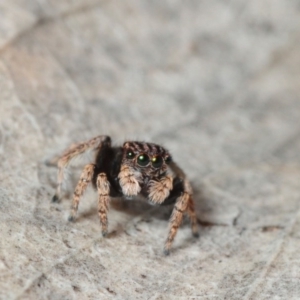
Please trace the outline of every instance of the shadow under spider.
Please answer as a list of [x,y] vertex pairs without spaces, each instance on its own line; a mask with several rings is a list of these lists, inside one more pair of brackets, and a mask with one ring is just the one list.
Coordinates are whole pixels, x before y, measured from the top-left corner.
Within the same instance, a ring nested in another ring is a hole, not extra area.
[[[110,210],[114,210],[116,211],[125,213],[135,218],[137,217],[142,219],[146,222],[152,218],[160,220],[168,221],[172,213],[174,205],[164,205],[162,206],[149,204],[146,199],[138,197],[129,200],[124,198],[112,198],[110,202]],[[199,216],[199,211],[203,208],[209,207],[212,209],[210,205],[210,199],[208,199],[200,188],[196,188],[194,184],[192,184],[194,193],[193,196],[195,202],[198,224],[203,227],[220,226],[224,226],[221,224],[217,224],[210,222],[206,220],[202,220]],[[97,211],[93,205],[88,211],[82,212],[78,216],[78,220],[85,218],[88,218],[97,214]],[[189,223],[188,217],[184,216],[182,225],[184,226]]]
[[[125,213],[133,217],[143,217],[148,218],[152,217],[156,219],[163,220],[168,220],[172,212],[173,206],[174,205],[158,206],[147,203],[145,199],[141,199],[137,197],[138,198],[128,200],[123,198],[112,198],[110,201],[110,210],[114,210],[116,211]],[[82,212],[78,216],[77,221],[83,218],[87,218],[93,216],[97,214],[97,211],[93,205],[88,211]]]

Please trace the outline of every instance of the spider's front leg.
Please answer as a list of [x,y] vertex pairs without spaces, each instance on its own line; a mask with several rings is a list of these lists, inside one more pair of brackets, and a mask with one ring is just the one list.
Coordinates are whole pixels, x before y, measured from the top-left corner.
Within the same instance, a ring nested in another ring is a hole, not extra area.
[[159,180],[158,181],[154,180],[150,180],[149,184],[148,197],[151,202],[156,204],[160,204],[164,202],[169,196],[170,192],[173,188],[173,177],[169,175],[163,177]]
[[61,196],[62,185],[64,180],[64,172],[65,170],[72,161],[73,160],[78,157],[82,155],[86,152],[90,150],[100,149],[103,144],[105,143],[109,145],[111,144],[111,140],[109,136],[100,135],[85,142],[73,145],[66,150],[65,151],[59,159],[57,163],[58,168],[58,172],[57,185],[56,192],[52,199],[53,202],[57,202],[60,200]]
[[[169,256],[171,246],[183,218],[183,213],[187,213],[191,221],[192,230],[194,237],[199,237],[198,231],[197,220],[196,214],[194,208],[194,202],[192,198],[192,189],[189,182],[185,178],[182,183],[182,187],[176,190],[175,194],[171,193],[170,197],[174,197],[177,194],[179,194],[173,209],[169,224],[169,232],[164,248],[164,254]],[[175,191],[176,187],[173,189]]]
[[141,173],[138,171],[126,165],[122,165],[120,169],[120,173],[118,175],[119,183],[121,187],[123,195],[128,197],[137,196],[140,191],[141,191],[141,187],[139,183],[140,180],[141,182],[142,177]]
[[110,192],[110,184],[105,173],[99,173],[97,177],[97,182],[96,182],[98,194],[98,211],[102,228],[102,234],[104,238],[106,236],[108,231],[107,228],[108,225],[107,214],[109,206],[109,202],[110,198],[109,194]]
[[84,193],[88,185],[91,181],[94,174],[94,170],[95,166],[94,164],[89,164],[85,166],[75,189],[73,199],[71,213],[68,220],[70,221],[74,221],[76,217],[77,212],[80,199]]

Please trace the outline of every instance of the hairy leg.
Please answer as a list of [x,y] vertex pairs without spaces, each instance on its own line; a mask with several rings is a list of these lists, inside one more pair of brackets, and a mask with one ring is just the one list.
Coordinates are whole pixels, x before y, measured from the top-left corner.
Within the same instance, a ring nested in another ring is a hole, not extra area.
[[164,249],[164,253],[165,255],[169,255],[171,246],[176,235],[179,227],[181,224],[183,217],[183,215],[187,208],[188,203],[189,195],[188,193],[184,192],[177,200],[172,213],[169,224],[169,231],[167,239],[165,243]]
[[198,222],[197,217],[195,211],[195,207],[194,202],[192,196],[189,197],[189,198],[187,210],[187,213],[190,219],[191,223],[192,232],[194,237],[199,237],[198,226]]
[[173,188],[173,177],[168,175],[168,176],[163,177],[158,181],[152,180],[149,182],[149,186],[148,197],[150,201],[156,204],[160,204],[165,201],[165,199],[169,198],[170,192]]
[[108,231],[107,228],[108,225],[107,214],[109,206],[109,201],[110,199],[109,194],[110,190],[110,186],[109,182],[105,173],[100,173],[97,177],[97,188],[99,197],[98,200],[98,211],[100,219],[100,221],[102,229],[102,236],[106,236]]
[[90,150],[94,150],[98,148],[100,149],[103,142],[104,143],[111,143],[111,141],[110,137],[106,136],[98,136],[94,138],[85,142],[73,145],[65,151],[59,159],[57,164],[58,166],[58,175],[56,192],[52,199],[53,202],[56,202],[60,200],[61,196],[62,185],[64,180],[64,172],[66,168],[71,162],[74,159],[80,156],[86,152]]
[[126,165],[122,165],[121,168],[120,172],[118,176],[120,185],[122,189],[123,194],[126,196],[136,196],[141,190],[140,183],[139,185],[139,180],[141,180],[141,173]]
[[169,232],[164,248],[164,254],[169,256],[171,246],[176,235],[179,227],[181,225],[184,213],[187,213],[191,219],[192,223],[192,229],[194,237],[198,234],[197,224],[197,220],[196,215],[194,209],[194,203],[192,199],[192,189],[188,181],[185,179],[183,183],[183,190],[180,195],[177,199],[170,219],[169,226]]
[[71,213],[69,217],[69,221],[74,221],[76,217],[77,212],[80,199],[84,193],[89,183],[91,182],[94,172],[95,165],[93,164],[89,164],[85,166],[80,178],[75,189],[73,199],[71,211]]

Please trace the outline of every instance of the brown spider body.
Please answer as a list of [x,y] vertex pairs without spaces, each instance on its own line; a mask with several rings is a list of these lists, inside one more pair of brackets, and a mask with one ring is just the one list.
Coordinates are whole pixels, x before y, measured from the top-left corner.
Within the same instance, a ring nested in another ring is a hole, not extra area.
[[174,208],[170,221],[170,225],[169,234],[164,249],[164,253],[168,255],[172,243],[185,213],[190,217],[192,229],[194,236],[198,236],[197,221],[196,215],[194,209],[194,202],[192,198],[192,189],[184,173],[172,160],[168,151],[161,146],[151,143],[138,142],[134,141],[130,142],[125,142],[122,147],[112,147],[110,137],[106,136],[98,136],[88,141],[74,145],[65,151],[58,161],[58,180],[57,189],[52,201],[58,201],[61,196],[61,189],[64,177],[64,170],[73,159],[89,150],[96,150],[96,157],[94,163],[86,165],[82,173],[74,193],[71,214],[68,220],[72,221],[75,219],[80,199],[89,184],[91,182],[99,194],[98,203],[98,210],[103,236],[107,235],[107,215],[110,198],[123,196],[127,198],[140,195],[144,196],[151,204],[165,205],[174,204]]

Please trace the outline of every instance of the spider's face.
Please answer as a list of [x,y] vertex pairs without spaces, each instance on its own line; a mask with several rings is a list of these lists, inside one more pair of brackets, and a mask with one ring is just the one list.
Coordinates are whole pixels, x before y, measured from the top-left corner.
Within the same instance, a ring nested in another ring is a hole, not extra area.
[[167,150],[160,146],[156,144],[151,143],[133,142],[125,142],[123,146],[123,163],[135,169],[140,171],[143,175],[148,176],[158,175],[163,173],[167,170],[167,166],[171,161],[171,157]]

